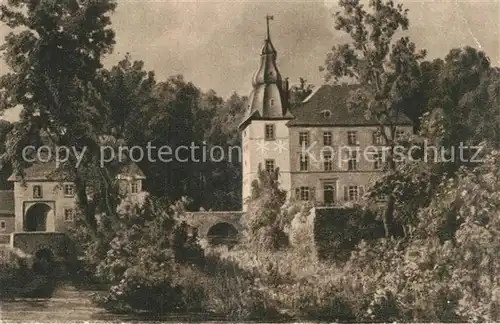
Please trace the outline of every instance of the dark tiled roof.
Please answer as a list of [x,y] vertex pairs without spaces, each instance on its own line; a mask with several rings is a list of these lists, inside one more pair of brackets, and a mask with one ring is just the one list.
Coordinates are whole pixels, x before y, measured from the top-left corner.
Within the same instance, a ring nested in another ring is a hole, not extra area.
[[132,163],[124,164],[120,169],[119,174],[125,176],[132,176],[140,178],[145,178],[145,176],[143,172],[140,168],[136,163],[130,162]]
[[[296,117],[287,124],[290,126],[349,126],[365,126],[378,125],[377,121],[373,118],[368,120],[362,111],[350,110],[347,103],[351,91],[359,89],[360,85],[323,85],[314,92],[298,106],[292,110],[292,114]],[[400,114],[398,124],[405,125],[412,125],[411,121],[407,116]],[[325,114],[325,111],[331,112]]]
[[[27,181],[69,181],[68,176],[63,172],[58,172],[56,165],[56,163],[51,161],[52,162],[40,162],[32,164],[32,165],[24,170],[25,175],[24,178]],[[132,162],[124,165],[120,170],[119,174],[126,176],[133,176],[141,178],[145,178],[143,171],[139,168],[137,164]],[[20,177],[16,172],[9,177],[9,181],[19,181],[22,179]]]
[[14,195],[14,191],[10,190],[0,190],[0,214],[9,214],[14,215],[15,208]]
[[[25,174],[24,177],[25,180],[38,181],[52,180],[55,181],[64,179],[64,175],[57,171],[56,163],[52,161],[48,162],[41,162],[35,163],[23,170]],[[16,181],[20,180],[20,176],[15,171],[9,178],[10,181]]]

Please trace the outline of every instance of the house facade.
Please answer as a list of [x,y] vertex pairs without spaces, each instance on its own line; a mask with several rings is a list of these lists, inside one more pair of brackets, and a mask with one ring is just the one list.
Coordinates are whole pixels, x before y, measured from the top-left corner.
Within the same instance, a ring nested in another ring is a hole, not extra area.
[[[76,191],[74,183],[70,181],[63,181],[64,177],[59,174],[55,162],[37,162],[24,170],[24,177],[14,174],[8,179],[14,183],[14,190],[0,192],[0,196],[3,208],[8,208],[0,216],[0,225],[5,221],[5,228],[0,234],[9,234],[15,232],[64,232],[75,221],[76,207]],[[142,182],[145,178],[144,174],[136,164],[130,164],[121,169],[117,177],[121,193],[133,198],[142,192]]]
[[[289,198],[312,202],[316,205],[334,205],[342,203],[358,201],[370,185],[381,176],[383,168],[384,152],[384,142],[379,122],[373,118],[366,118],[364,114],[350,105],[349,100],[351,92],[359,88],[359,85],[323,85],[317,89],[299,105],[292,108],[289,101],[289,88],[288,81],[283,79],[277,67],[277,53],[271,41],[268,20],[267,35],[260,55],[260,65],[252,80],[252,89],[244,118],[239,127],[242,137],[242,167],[243,181],[242,185],[243,211],[247,210],[245,202],[251,195],[252,182],[257,178],[259,168],[269,170],[279,168],[280,176],[279,181],[282,188],[287,191]],[[412,122],[402,114],[391,120],[396,127],[396,138],[402,138],[413,133]]]

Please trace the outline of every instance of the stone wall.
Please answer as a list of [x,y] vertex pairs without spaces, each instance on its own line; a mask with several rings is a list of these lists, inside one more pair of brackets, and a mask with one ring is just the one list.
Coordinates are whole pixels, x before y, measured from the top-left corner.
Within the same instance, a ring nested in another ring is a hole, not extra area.
[[15,231],[15,219],[14,215],[10,215],[0,214],[0,223],[4,223],[5,228],[0,227],[0,234],[9,234]]
[[50,250],[57,259],[68,259],[75,256],[74,244],[66,234],[62,233],[36,232],[17,232],[11,234],[11,247],[19,249],[25,253],[31,255],[35,255],[38,251],[46,249]]
[[10,239],[11,235],[9,234],[0,234],[0,245],[10,245]]
[[197,229],[199,237],[203,239],[207,236],[209,229],[218,224],[225,223],[232,225],[239,234],[243,230],[240,220],[243,213],[242,211],[203,211],[201,212],[187,212],[181,216],[180,221],[185,221],[188,225]]

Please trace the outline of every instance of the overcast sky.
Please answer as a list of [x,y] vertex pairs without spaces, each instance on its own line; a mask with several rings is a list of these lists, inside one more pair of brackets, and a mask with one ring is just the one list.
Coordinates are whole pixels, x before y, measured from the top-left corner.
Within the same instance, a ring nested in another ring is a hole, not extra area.
[[[144,60],[147,69],[154,70],[160,80],[175,74],[183,74],[187,80],[192,81],[204,90],[213,89],[226,98],[234,91],[247,95],[251,86],[251,77],[259,63],[259,53],[265,34],[265,14],[273,14],[275,19],[271,23],[271,35],[278,54],[278,62],[281,73],[294,82],[301,76],[316,85],[321,84],[323,76],[318,69],[332,45],[343,42],[345,36],[332,28],[331,12],[335,11],[336,0],[282,1],[245,0],[205,1],[173,1],[121,0],[112,19],[117,36],[117,43],[114,54],[104,59],[107,66],[114,64],[128,52],[136,59]],[[451,48],[470,45],[485,51],[495,65],[500,66],[500,0],[435,0],[405,1],[406,7],[410,9],[410,29],[408,33],[418,47],[428,49],[428,58],[444,57]],[[6,26],[0,26],[1,39],[9,30]],[[3,117],[13,119],[17,112],[9,112]],[[0,61],[0,73],[7,71],[4,62]]]

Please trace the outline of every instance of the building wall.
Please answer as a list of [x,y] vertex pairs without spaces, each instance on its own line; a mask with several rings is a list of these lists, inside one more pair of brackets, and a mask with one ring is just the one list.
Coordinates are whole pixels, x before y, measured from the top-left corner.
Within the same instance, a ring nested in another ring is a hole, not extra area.
[[[280,169],[280,183],[282,188],[289,193],[291,186],[289,151],[289,130],[286,124],[289,120],[273,120],[267,121],[257,120],[252,122],[242,131],[242,143],[243,147],[242,152],[243,159],[242,164],[242,185],[243,211],[247,210],[245,202],[251,194],[251,182],[256,179],[259,166],[260,163],[262,168],[265,169],[265,160],[270,159],[274,160],[275,166]],[[275,131],[275,140],[265,140],[265,124],[273,124]]]
[[[375,168],[373,154],[383,146],[373,144],[373,133],[378,130],[376,126],[336,127],[290,127],[290,141],[291,188],[307,187],[314,188],[313,199],[320,203],[324,200],[324,192],[323,187],[325,183],[332,184],[335,189],[335,201],[340,202],[344,201],[345,186],[358,186],[360,195],[368,189],[383,173]],[[358,157],[356,170],[348,170],[349,149],[357,150]],[[332,171],[325,171],[323,155],[324,150],[332,152]],[[309,156],[309,166],[308,171],[300,171],[300,165],[301,152]],[[358,145],[348,145],[348,131],[357,131]],[[307,132],[309,136],[309,146],[302,148],[299,140],[301,132]],[[323,135],[326,131],[332,133],[332,146],[325,146],[323,142]],[[408,135],[412,134],[412,126],[398,127]]]
[[[15,231],[18,232],[24,231],[24,216],[29,209],[31,207],[39,203],[45,204],[51,208],[51,212],[48,213],[47,220],[46,231],[65,231],[67,224],[65,220],[65,209],[75,209],[76,205],[74,196],[64,196],[63,183],[48,181],[27,181],[24,186],[19,182],[15,182],[14,186],[15,206]],[[41,186],[42,190],[42,198],[35,198],[33,195],[33,187],[37,185]]]
[[[73,221],[73,219],[65,220],[65,210],[70,209],[76,211],[76,196],[66,196],[64,193],[64,184],[72,184],[68,182],[61,183],[52,181],[27,181],[25,186],[21,186],[21,182],[14,182],[15,216],[11,222],[15,224],[13,231],[20,232],[24,231],[24,217],[30,208],[37,204],[41,203],[46,205],[52,209],[47,216],[46,232],[61,232],[66,230]],[[142,196],[139,193],[142,192],[142,180],[120,177],[120,184],[122,193],[127,194],[130,199],[134,202],[139,202]],[[42,190],[42,198],[36,198],[33,195],[33,187],[37,185],[41,186]],[[133,193],[131,193],[131,183],[136,181],[138,193]]]
[[15,231],[15,219],[14,215],[12,215],[0,214],[0,224],[3,222],[5,224],[5,228],[2,228],[0,225],[0,234],[9,234]]

